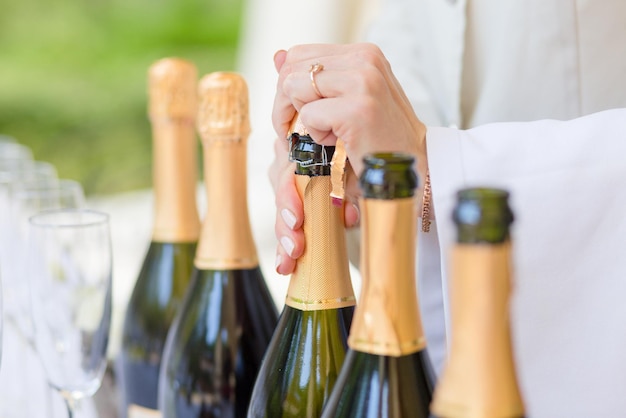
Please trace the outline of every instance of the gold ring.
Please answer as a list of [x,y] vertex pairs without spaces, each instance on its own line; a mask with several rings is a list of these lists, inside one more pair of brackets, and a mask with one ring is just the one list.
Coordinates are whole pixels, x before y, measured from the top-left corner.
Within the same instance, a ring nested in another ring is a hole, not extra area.
[[312,86],[315,92],[320,98],[324,98],[317,85],[315,79],[315,75],[320,72],[324,69],[323,65],[319,63],[314,63],[316,64],[312,64],[309,70],[309,73]]

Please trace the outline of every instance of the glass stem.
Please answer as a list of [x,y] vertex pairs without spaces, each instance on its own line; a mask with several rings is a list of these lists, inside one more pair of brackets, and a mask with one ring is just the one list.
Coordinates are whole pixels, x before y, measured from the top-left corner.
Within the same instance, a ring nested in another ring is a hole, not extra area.
[[74,414],[74,410],[75,404],[74,400],[70,399],[71,398],[64,397],[65,402],[68,412],[68,418],[73,418]]

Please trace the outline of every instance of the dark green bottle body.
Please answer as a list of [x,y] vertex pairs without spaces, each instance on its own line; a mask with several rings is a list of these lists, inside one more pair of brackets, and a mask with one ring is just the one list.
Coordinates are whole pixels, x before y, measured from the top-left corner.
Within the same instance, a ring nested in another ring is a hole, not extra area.
[[297,262],[296,268],[291,277],[285,305],[256,382],[248,414],[249,418],[319,417],[339,375],[347,350],[347,342],[355,301],[349,271],[342,217],[343,209],[332,205],[330,197],[331,185],[329,164],[334,153],[334,147],[324,147],[315,143],[310,136],[294,133],[291,137],[290,159],[296,161],[295,180],[296,188],[302,200],[304,216],[303,227],[306,244],[304,252]]
[[167,333],[177,311],[180,307],[190,280],[197,243],[165,243],[152,241],[149,247],[129,302],[125,316],[122,334],[122,342],[118,362],[123,411],[125,417],[130,405],[156,410],[158,406],[157,399],[159,371]]
[[412,166],[415,159],[405,154],[382,153],[364,157],[365,168],[359,180],[363,195],[361,202],[361,270],[363,277],[360,302],[356,309],[348,343],[350,348],[335,387],[323,411],[323,418],[348,417],[377,417],[381,418],[428,417],[435,379],[423,334],[417,299],[415,269],[416,215],[414,193],[418,181]]
[[524,406],[517,379],[509,318],[509,300],[512,289],[512,246],[510,230],[514,217],[508,202],[510,193],[502,188],[472,187],[457,191],[457,200],[452,216],[457,232],[456,242],[449,250],[448,282],[450,310],[451,338],[448,345],[448,355],[431,406],[433,416],[439,418],[491,417],[520,418],[524,417]]
[[405,417],[424,418],[429,417],[429,407],[434,386],[434,374],[426,350],[398,357],[376,355],[353,350],[349,350],[336,386],[324,409],[323,417],[355,417],[401,418]]
[[325,402],[329,397],[340,372],[347,350],[347,340],[354,306],[335,309],[305,311],[285,306],[278,323],[258,377],[258,383],[255,387],[252,401],[250,405],[248,416],[273,418],[290,417],[319,417]]
[[177,315],[167,339],[159,386],[160,408],[164,418],[245,417],[252,389],[265,352],[277,321],[277,312],[260,270],[256,268],[240,270],[195,270],[181,310]]
[[121,416],[133,418],[156,414],[158,402],[158,381],[162,352],[169,328],[181,304],[188,286],[193,268],[200,227],[196,201],[197,163],[197,145],[194,125],[196,109],[196,83],[197,71],[194,63],[174,57],[169,57],[157,61],[150,66],[148,73],[148,113],[152,130],[152,171],[154,206],[151,242],[127,307],[123,329],[121,349],[117,363],[119,374]]

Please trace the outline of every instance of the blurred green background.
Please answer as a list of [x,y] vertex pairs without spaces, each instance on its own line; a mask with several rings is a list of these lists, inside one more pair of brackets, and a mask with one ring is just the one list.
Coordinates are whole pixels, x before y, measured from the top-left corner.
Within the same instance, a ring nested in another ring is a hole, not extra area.
[[56,0],[52,1],[22,0],[0,0],[0,134],[10,135],[33,149],[35,159],[49,161],[57,167],[60,177],[76,179],[82,183],[88,195],[116,193],[151,186],[151,133],[146,114],[147,98],[147,69],[154,61],[167,56],[176,56],[191,60],[197,65],[200,76],[210,71],[234,69],[243,0]]

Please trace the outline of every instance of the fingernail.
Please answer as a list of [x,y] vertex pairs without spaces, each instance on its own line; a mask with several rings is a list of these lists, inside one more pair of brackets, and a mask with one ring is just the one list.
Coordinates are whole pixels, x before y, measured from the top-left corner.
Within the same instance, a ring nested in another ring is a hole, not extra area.
[[355,211],[357,216],[356,215],[355,225],[359,223],[360,219],[360,210],[358,205],[354,203],[352,203],[352,207],[353,207]]
[[282,209],[281,212],[281,216],[284,221],[288,226],[291,229],[293,229],[295,225],[297,220],[295,215],[290,210],[286,209]]
[[288,255],[291,256],[295,247],[295,245],[292,239],[286,236],[284,236],[280,238],[280,242],[282,246]]
[[280,266],[282,262],[282,258],[280,254],[278,254],[276,255],[275,264],[275,269],[277,270],[279,266]]

